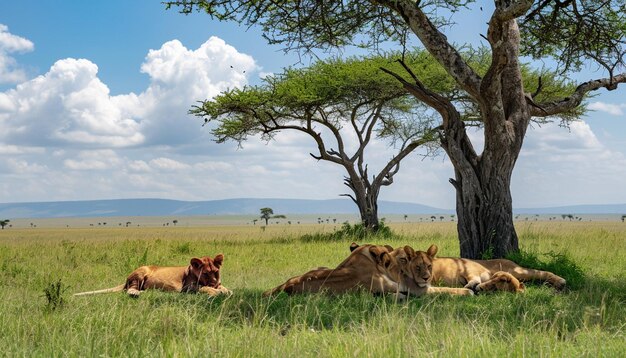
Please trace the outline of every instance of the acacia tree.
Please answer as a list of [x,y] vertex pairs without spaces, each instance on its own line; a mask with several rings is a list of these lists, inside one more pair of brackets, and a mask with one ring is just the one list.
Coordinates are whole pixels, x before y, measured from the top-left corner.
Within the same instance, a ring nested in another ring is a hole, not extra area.
[[[284,219],[287,217],[284,215],[274,215],[273,209],[268,207],[264,208],[260,208],[260,214],[261,212],[260,218],[265,220],[267,226],[269,223],[269,219]],[[256,224],[256,219],[252,221]]]
[[[469,0],[356,0],[334,1],[300,0],[265,1],[253,0],[231,1],[184,0],[169,2],[167,6],[178,5],[181,12],[204,11],[214,18],[241,22],[250,26],[259,25],[269,43],[283,45],[286,50],[308,51],[350,45],[377,47],[381,42],[394,41],[403,46],[408,39],[417,39],[471,99],[478,111],[477,119],[484,127],[484,150],[478,154],[468,136],[463,109],[458,104],[434,91],[417,75],[406,80],[396,72],[390,71],[415,98],[428,105],[440,115],[442,122],[440,143],[453,164],[455,177],[449,180],[456,190],[456,204],[461,257],[480,258],[485,252],[500,257],[518,249],[518,239],[513,225],[512,204],[510,189],[511,176],[531,119],[568,118],[581,104],[588,93],[602,88],[613,90],[626,81],[626,73],[622,73],[624,61],[626,29],[626,6],[624,0],[589,1],[583,0],[494,0],[485,35],[492,61],[483,75],[472,67],[440,30],[447,21],[436,14],[446,14],[445,19],[452,18],[455,12],[473,2]],[[542,82],[532,83],[535,89],[530,91],[522,76],[521,56],[556,59],[555,70],[563,74],[579,70],[582,65],[592,62],[604,69],[606,77],[581,83],[561,98],[541,101]],[[480,11],[475,5],[472,11]]]
[[[417,104],[399,82],[379,69],[382,65],[400,69],[400,65],[391,60],[397,56],[393,55],[363,59],[332,59],[318,62],[305,69],[288,69],[282,74],[266,78],[263,85],[227,91],[195,107],[191,112],[217,124],[212,131],[218,143],[233,139],[240,143],[250,136],[259,134],[266,139],[271,139],[278,133],[285,130],[303,133],[312,139],[319,152],[309,154],[314,158],[341,166],[345,171],[344,183],[352,192],[342,195],[351,198],[358,207],[363,225],[374,232],[379,226],[377,202],[381,187],[391,185],[400,168],[401,161],[420,146],[435,140],[435,131],[428,116],[420,111]],[[441,92],[452,93],[453,83],[446,80],[446,73],[424,52],[411,53],[409,63],[428,74],[429,82]],[[383,138],[394,144],[397,150],[380,170],[370,175],[365,151],[374,138]]]

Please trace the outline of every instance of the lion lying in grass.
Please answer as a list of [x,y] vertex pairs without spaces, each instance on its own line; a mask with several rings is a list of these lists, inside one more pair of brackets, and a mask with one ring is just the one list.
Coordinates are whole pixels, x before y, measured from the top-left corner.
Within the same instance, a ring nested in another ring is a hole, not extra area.
[[221,253],[212,259],[208,256],[197,258],[192,258],[189,266],[168,267],[152,266],[141,266],[131,273],[124,284],[111,288],[73,294],[76,296],[125,291],[130,297],[138,297],[141,291],[148,289],[160,289],[165,291],[186,292],[200,292],[212,296],[216,296],[220,294],[229,294],[232,292],[221,285],[220,272],[224,257]]
[[[482,284],[486,283],[479,289],[485,291],[485,288],[504,287],[506,282],[512,286],[505,291],[518,292],[523,292],[524,286],[519,282],[534,281],[546,282],[557,289],[563,289],[566,284],[566,280],[550,272],[521,267],[514,262],[506,259],[476,260],[472,260],[460,258],[442,257],[436,257],[433,261],[433,282],[442,284],[446,286],[456,286],[463,285],[463,287],[475,290]],[[500,281],[499,285],[494,282],[487,284],[492,278]],[[431,245],[432,248],[436,254],[437,250],[436,245]],[[500,274],[496,277],[497,272],[505,273],[509,275]],[[512,277],[518,281],[511,280]]]
[[463,288],[452,288],[430,287],[431,274],[430,256],[426,253],[414,250],[408,246],[402,249],[393,250],[390,246],[370,245],[369,244],[360,246],[353,242],[350,256],[333,269],[325,268],[319,268],[291,278],[284,283],[264,293],[264,296],[269,296],[283,291],[289,294],[324,291],[335,294],[361,290],[366,290],[373,293],[386,293],[395,294],[397,298],[403,298],[409,295],[419,296],[434,293],[445,293],[459,295],[472,295],[473,291]]
[[[413,275],[411,279],[404,279],[405,283],[413,281],[419,285],[432,282],[442,284],[449,287],[433,287],[431,291],[449,292],[449,288],[462,285],[467,289],[471,289],[475,292],[502,291],[515,292],[525,292],[525,286],[521,281],[545,281],[559,289],[563,289],[566,283],[564,279],[550,272],[521,267],[512,261],[504,259],[482,260],[474,260],[444,257],[435,257],[438,250],[437,245],[431,245],[424,255],[408,246],[390,251],[392,257],[396,259],[399,266],[407,276]],[[350,247],[351,251],[360,246],[354,243]],[[417,254],[417,261],[411,263],[411,259]],[[432,265],[429,272],[423,265]],[[431,278],[426,273],[430,272]]]

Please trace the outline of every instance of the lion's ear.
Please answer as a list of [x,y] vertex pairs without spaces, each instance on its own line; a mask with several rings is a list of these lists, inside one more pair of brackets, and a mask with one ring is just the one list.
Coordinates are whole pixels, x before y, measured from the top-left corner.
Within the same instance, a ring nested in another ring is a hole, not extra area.
[[352,252],[360,246],[357,243],[353,242],[352,242],[350,246],[350,251]]
[[408,257],[412,259],[415,255],[415,253],[414,249],[410,246],[406,245],[404,248],[404,250]]
[[385,251],[380,248],[381,247],[372,246],[369,251],[376,263],[382,265],[387,268],[391,264],[391,260],[389,254]]
[[388,245],[384,245],[385,249],[386,247],[389,252],[395,251],[394,250],[394,248],[392,246]]
[[218,267],[219,268],[222,264],[224,259],[224,255],[222,254],[218,254],[218,256],[217,254],[213,260],[214,264],[214,265]]
[[434,244],[432,244],[428,249],[426,253],[428,253],[426,254],[432,258],[434,258],[435,257],[438,251],[438,247]]
[[198,258],[192,258],[190,262],[191,266],[195,269],[200,269],[204,264],[202,260]]

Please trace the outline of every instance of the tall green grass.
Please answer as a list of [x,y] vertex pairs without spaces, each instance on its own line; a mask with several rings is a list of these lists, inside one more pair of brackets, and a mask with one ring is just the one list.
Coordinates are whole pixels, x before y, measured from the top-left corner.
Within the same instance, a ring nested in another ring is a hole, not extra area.
[[[584,278],[579,285],[561,293],[542,285],[529,285],[526,293],[517,295],[505,293],[471,297],[428,296],[397,302],[390,296],[376,297],[363,293],[336,296],[312,295],[261,297],[263,291],[317,266],[334,266],[347,257],[351,241],[363,242],[356,236],[347,235],[335,240],[301,240],[305,234],[323,236],[333,232],[332,227],[316,226],[290,228],[275,226],[262,231],[256,227],[39,229],[0,231],[0,345],[5,356],[206,356],[214,354],[229,356],[335,357],[340,356],[590,356],[621,356],[626,347],[626,289],[624,268],[626,264],[626,225],[619,223],[533,223],[518,227],[525,263],[541,265],[553,264],[559,270],[570,266],[583,269]],[[210,298],[200,295],[145,291],[139,299],[131,299],[120,293],[72,298],[71,293],[115,286],[122,283],[131,270],[142,264],[185,265],[192,256],[212,255],[225,253],[222,273],[224,285],[235,291],[232,297]],[[442,256],[458,255],[454,223],[390,224],[394,235],[380,238],[366,237],[367,241],[396,246],[408,244],[423,250],[433,243],[438,244]]]

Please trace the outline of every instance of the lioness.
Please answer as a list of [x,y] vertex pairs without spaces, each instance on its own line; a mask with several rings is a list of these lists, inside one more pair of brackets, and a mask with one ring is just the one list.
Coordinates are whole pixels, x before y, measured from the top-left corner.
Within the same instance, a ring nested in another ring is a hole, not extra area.
[[408,245],[394,250],[389,254],[397,263],[400,273],[398,280],[400,283],[400,290],[409,294],[419,296],[424,294],[443,293],[455,295],[473,295],[473,291],[466,288],[436,287],[430,286],[433,279],[433,262],[437,249],[433,244],[426,252],[420,251],[416,251]]
[[221,294],[229,294],[232,292],[221,285],[220,274],[220,268],[223,262],[224,256],[219,254],[212,259],[208,256],[197,258],[192,258],[189,266],[168,267],[150,266],[142,266],[133,271],[128,277],[124,284],[112,288],[73,294],[78,296],[114,292],[120,292],[126,290],[127,294],[133,297],[138,297],[141,290],[152,289],[160,289],[165,291],[186,292],[199,292],[214,296]]
[[302,275],[290,278],[284,283],[263,293],[264,296],[269,296],[283,291],[289,294],[326,291],[336,294],[359,290],[367,290],[373,293],[395,293],[401,296],[397,279],[398,271],[394,260],[389,254],[388,247],[376,245],[362,245],[352,251],[350,255],[334,269],[320,268],[312,270]]
[[[403,278],[399,280],[402,284],[401,290],[410,292],[415,295],[440,292],[454,294],[467,294],[466,290],[460,292],[448,287],[434,287],[430,286],[431,281],[440,279],[434,271],[439,259],[435,257],[438,249],[436,245],[431,245],[426,253],[419,251],[415,252],[409,245],[395,250],[391,246],[385,245],[390,251],[391,256],[396,259],[400,268],[403,272]],[[520,292],[524,292],[525,286],[515,277],[507,272],[499,271],[492,275],[485,275],[486,279],[482,282],[470,288],[476,292],[499,291]],[[480,270],[479,264],[467,259],[469,267],[473,270]],[[360,246],[353,242],[350,248],[351,251]],[[449,285],[455,285],[456,281],[449,281]],[[429,288],[424,289],[426,282]],[[471,289],[466,286],[465,289]],[[429,272],[432,277],[429,277]]]
[[[520,281],[538,281],[547,282],[558,289],[564,288],[566,284],[566,280],[550,272],[526,268],[520,266],[514,262],[506,259],[474,260],[460,258],[442,257],[438,257],[433,260],[433,282],[440,282],[447,286],[465,285],[463,287],[474,289],[482,283],[486,282],[492,278],[496,272],[502,271],[507,273]],[[432,244],[428,251],[437,252],[437,246]]]

